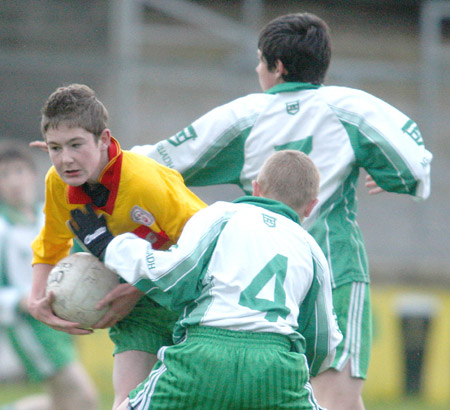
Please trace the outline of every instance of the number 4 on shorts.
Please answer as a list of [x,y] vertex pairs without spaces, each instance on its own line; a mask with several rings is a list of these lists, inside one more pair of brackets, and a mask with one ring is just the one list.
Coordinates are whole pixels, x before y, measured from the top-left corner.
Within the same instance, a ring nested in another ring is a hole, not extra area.
[[[239,304],[247,307],[251,309],[266,312],[265,319],[271,322],[276,322],[279,316],[285,319],[290,312],[289,308],[285,306],[286,296],[283,285],[285,280],[287,269],[287,257],[280,255],[275,255],[255,277],[247,288],[243,290],[240,296]],[[272,300],[257,298],[257,296],[273,277],[275,277],[274,296]]]

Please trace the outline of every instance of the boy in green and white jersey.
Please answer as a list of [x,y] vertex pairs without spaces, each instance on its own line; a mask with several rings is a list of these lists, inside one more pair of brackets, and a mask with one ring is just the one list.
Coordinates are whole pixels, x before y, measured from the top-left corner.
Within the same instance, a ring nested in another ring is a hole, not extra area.
[[130,400],[123,403],[120,409],[200,409],[204,410],[235,409],[320,409],[313,395],[309,381],[310,376],[328,368],[334,357],[335,348],[342,338],[333,313],[331,287],[326,259],[317,242],[300,226],[300,218],[308,216],[315,205],[319,182],[319,174],[313,162],[302,152],[288,150],[275,154],[267,160],[257,180],[253,182],[255,196],[246,196],[231,203],[219,202],[201,210],[188,221],[177,243],[167,251],[158,251],[133,234],[122,234],[114,238],[99,220],[92,221],[92,216],[77,210],[72,211],[72,228],[81,241],[96,231],[98,236],[86,244],[89,250],[130,283],[159,303],[179,313],[174,336],[176,345],[161,348],[158,353],[159,361],[145,382],[130,394]]
[[[15,142],[0,144],[0,336],[12,354],[11,360],[28,380],[34,382],[42,382],[46,389],[46,393],[22,397],[4,409],[24,410],[77,409],[92,410],[97,409],[97,395],[95,387],[88,374],[78,360],[75,343],[71,335],[53,330],[31,316],[27,307],[27,301],[30,293],[32,278],[31,262],[32,258],[31,243],[44,224],[43,205],[37,199],[38,173],[33,161],[26,151]],[[0,363],[5,374],[5,363]]]
[[378,185],[372,192],[383,190],[410,195],[418,199],[426,199],[430,193],[430,171],[431,153],[425,149],[422,137],[416,123],[391,105],[365,92],[345,87],[323,85],[331,57],[329,31],[325,21],[309,13],[284,15],[268,23],[261,31],[258,44],[259,63],[256,69],[263,93],[250,94],[212,110],[172,137],[153,145],[137,147],[133,149],[181,172],[188,186],[203,186],[217,184],[237,184],[249,195],[252,189],[251,181],[255,179],[265,159],[276,151],[291,149],[301,151],[309,155],[320,171],[321,180],[318,204],[303,224],[321,246],[330,266],[334,305],[344,337],[331,370],[312,380],[319,403],[338,409],[364,410],[361,393],[368,367],[371,345],[371,317],[368,262],[363,238],[356,219],[357,209],[356,189],[360,168],[364,168],[369,174],[368,188]]

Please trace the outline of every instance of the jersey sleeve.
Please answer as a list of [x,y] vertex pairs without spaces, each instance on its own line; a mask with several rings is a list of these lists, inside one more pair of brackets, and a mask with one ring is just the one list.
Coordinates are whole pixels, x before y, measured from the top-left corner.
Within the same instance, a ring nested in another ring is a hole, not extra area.
[[63,258],[68,255],[73,244],[73,235],[70,230],[66,225],[66,221],[70,219],[70,212],[65,203],[66,194],[64,184],[59,182],[57,178],[55,178],[56,172],[51,168],[46,177],[46,189],[44,210],[45,216],[45,223],[39,234],[34,240],[32,244],[33,254],[33,259],[32,264],[41,263],[53,265]]
[[346,109],[345,105],[335,111],[347,130],[355,155],[357,165],[366,169],[380,187],[389,192],[404,193],[414,196],[420,199],[426,199],[430,193],[430,164],[432,160],[432,155],[425,147],[421,133],[416,123],[394,107],[383,101],[362,91],[358,98],[358,107],[352,111]]
[[150,157],[160,163],[177,170],[183,175],[187,185],[194,186],[202,186],[220,184],[240,184],[240,177],[244,162],[244,150],[246,140],[260,112],[260,107],[263,102],[254,95],[249,95],[213,109],[173,136],[154,145],[136,146],[131,150]]
[[202,281],[206,273],[206,268],[222,226],[220,222],[214,224],[210,226],[200,213],[195,215],[187,224],[178,243],[174,245],[167,251],[160,251],[152,249],[151,244],[133,234],[128,233],[116,236],[107,247],[104,262],[107,267],[117,272],[122,278],[136,287],[160,304],[170,309],[178,312],[183,309],[185,305],[199,296],[202,288]]

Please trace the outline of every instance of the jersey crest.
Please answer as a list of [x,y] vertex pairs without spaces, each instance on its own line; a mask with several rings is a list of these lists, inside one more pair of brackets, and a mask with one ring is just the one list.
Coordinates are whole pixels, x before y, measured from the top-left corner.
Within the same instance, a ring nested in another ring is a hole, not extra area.
[[268,226],[271,228],[274,228],[276,225],[276,218],[265,214],[262,214],[263,218],[263,222]]
[[130,214],[131,219],[135,222],[141,225],[147,226],[151,226],[155,221],[155,218],[151,213],[136,205],[131,209]]
[[287,102],[286,105],[286,110],[289,115],[294,115],[298,113],[299,111],[299,100],[295,100],[297,101]]

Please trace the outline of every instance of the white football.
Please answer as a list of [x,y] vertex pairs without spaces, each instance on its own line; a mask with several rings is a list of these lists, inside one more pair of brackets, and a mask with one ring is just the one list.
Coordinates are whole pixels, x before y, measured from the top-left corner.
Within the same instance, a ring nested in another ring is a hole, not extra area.
[[52,291],[54,295],[54,300],[52,306],[54,314],[65,320],[80,323],[82,328],[89,328],[102,318],[109,308],[108,306],[102,310],[96,310],[94,305],[119,284],[119,278],[117,274],[107,268],[101,261],[91,254],[86,252],[78,252],[70,255],[62,259],[54,266],[49,275],[47,282],[46,293]]

